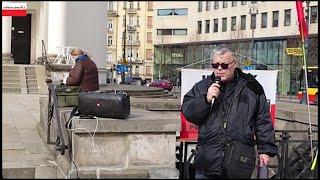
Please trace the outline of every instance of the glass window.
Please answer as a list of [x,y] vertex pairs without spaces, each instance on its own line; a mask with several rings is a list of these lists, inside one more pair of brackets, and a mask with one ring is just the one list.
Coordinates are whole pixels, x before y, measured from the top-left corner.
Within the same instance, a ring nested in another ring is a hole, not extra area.
[[203,2],[202,1],[198,1],[198,12],[202,12],[202,6]]
[[146,66],[146,73],[147,75],[151,75],[151,66]]
[[133,1],[129,2],[129,8],[132,9],[133,9],[133,2],[131,2]]
[[206,1],[206,11],[209,11],[210,9],[210,2],[212,1]]
[[219,9],[219,1],[214,1],[214,9]]
[[113,24],[112,21],[113,20],[109,20],[108,24],[108,28],[111,29],[113,28],[113,25],[111,24]]
[[174,9],[174,15],[188,15],[188,9],[186,8],[183,8],[179,9]]
[[202,33],[202,21],[198,21],[198,26],[197,33],[200,34]]
[[236,29],[236,16],[232,16],[234,17],[231,17],[231,31],[235,31]]
[[290,26],[291,24],[291,9],[287,9],[286,11],[285,9],[285,13],[284,26]]
[[114,11],[114,1],[109,1],[109,11]]
[[241,5],[246,5],[247,3],[247,1],[241,1]]
[[279,11],[273,11],[273,20],[272,27],[278,27],[279,15]]
[[157,11],[157,15],[160,16],[166,16],[173,15],[173,10],[171,9],[158,9]]
[[112,44],[112,36],[108,36],[108,46],[111,46]]
[[263,12],[265,13],[261,13],[261,28],[266,28],[267,26],[267,12]]
[[210,25],[210,20],[206,20],[205,23],[206,23],[205,32],[205,33],[209,33]]
[[187,35],[187,29],[173,29],[173,35]]
[[147,42],[152,42],[152,32],[147,32]]
[[251,4],[253,4],[257,3],[257,1],[251,1]]
[[172,35],[172,29],[157,29],[157,35]]
[[123,9],[126,9],[127,7],[127,2],[125,0],[123,3]]
[[227,30],[227,18],[222,18],[222,32],[226,32]]
[[146,59],[148,60],[152,60],[152,49],[147,49],[147,55]]
[[126,20],[126,15],[123,15],[123,24],[122,24],[124,27]]
[[223,8],[227,8],[228,4],[228,1],[223,1]]
[[140,1],[137,1],[137,9],[140,9]]
[[136,40],[139,41],[139,32],[137,32],[136,36]]
[[137,21],[136,25],[139,26],[140,26],[139,17],[138,15],[136,21],[137,19]]
[[147,1],[148,5],[148,11],[152,11],[153,9],[153,1]]
[[232,1],[232,7],[236,7],[237,5],[237,1]]
[[214,19],[214,27],[213,32],[218,32],[218,19]]
[[148,27],[152,27],[152,23],[153,17],[152,16],[148,16],[147,19],[147,25]]
[[311,14],[310,23],[317,23],[318,21],[318,6],[311,6]]
[[241,25],[240,29],[243,30],[247,29],[246,28],[246,15],[242,15],[241,18]]
[[252,14],[251,17],[251,29],[256,29],[256,14]]

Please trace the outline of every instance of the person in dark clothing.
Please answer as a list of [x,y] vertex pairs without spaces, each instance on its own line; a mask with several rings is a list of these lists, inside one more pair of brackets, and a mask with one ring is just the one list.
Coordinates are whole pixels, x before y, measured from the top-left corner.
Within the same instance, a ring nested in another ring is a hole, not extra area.
[[[205,178],[250,178],[255,166],[255,157],[254,140],[256,140],[259,157],[260,167],[263,163],[267,165],[271,157],[277,154],[278,148],[275,142],[275,135],[269,111],[269,106],[263,88],[253,75],[243,73],[236,65],[237,61],[230,49],[224,46],[213,49],[212,56],[212,62],[213,72],[211,76],[196,83],[190,91],[184,96],[181,110],[188,121],[198,126],[199,130],[198,139],[194,161],[196,173],[196,179]],[[216,82],[216,76],[221,76],[221,82]]]
[[69,71],[69,76],[66,78],[64,83],[68,86],[80,86],[81,91],[94,91],[99,90],[99,85],[98,70],[96,64],[90,59],[88,55],[84,53],[81,49],[76,48],[71,51],[71,57],[75,60],[75,64],[73,68]]

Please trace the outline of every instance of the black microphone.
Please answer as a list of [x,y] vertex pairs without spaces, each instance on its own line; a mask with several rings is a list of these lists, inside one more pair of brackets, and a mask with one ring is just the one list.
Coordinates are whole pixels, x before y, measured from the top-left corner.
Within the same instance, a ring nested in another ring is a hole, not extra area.
[[[220,85],[221,83],[221,77],[220,76],[216,76],[215,81],[214,82]],[[216,97],[213,97],[211,102],[211,106],[213,106],[214,102]]]

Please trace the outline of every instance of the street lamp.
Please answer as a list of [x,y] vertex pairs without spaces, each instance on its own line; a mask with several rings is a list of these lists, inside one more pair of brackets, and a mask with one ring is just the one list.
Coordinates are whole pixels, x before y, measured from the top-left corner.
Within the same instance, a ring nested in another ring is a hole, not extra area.
[[[125,54],[126,48],[126,21],[127,7],[124,7],[125,11],[124,20],[124,27],[123,38],[122,36],[123,40],[123,52],[122,61],[122,65],[124,65],[126,61],[126,56],[125,58],[126,54],[125,56],[126,52]],[[121,82],[124,83],[125,81],[125,72],[123,72],[125,71],[121,72]]]
[[[249,13],[251,16],[251,27],[252,31],[251,44],[251,59],[253,60],[254,44],[254,29],[255,29],[256,25],[256,22],[255,23],[255,26],[254,28],[253,24],[254,23],[253,20],[253,16],[255,16],[258,14],[259,14],[258,5],[256,1],[255,3],[251,2],[253,3],[249,5]],[[256,16],[255,18],[255,22],[256,21]]]

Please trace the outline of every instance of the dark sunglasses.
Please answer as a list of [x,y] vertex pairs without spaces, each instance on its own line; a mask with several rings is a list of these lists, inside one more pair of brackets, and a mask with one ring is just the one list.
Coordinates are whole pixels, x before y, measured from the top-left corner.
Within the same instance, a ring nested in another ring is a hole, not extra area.
[[234,61],[234,60],[228,64],[224,63],[219,64],[221,63],[213,63],[211,64],[214,69],[218,69],[218,68],[220,65],[222,69],[228,69],[229,65],[233,63]]

